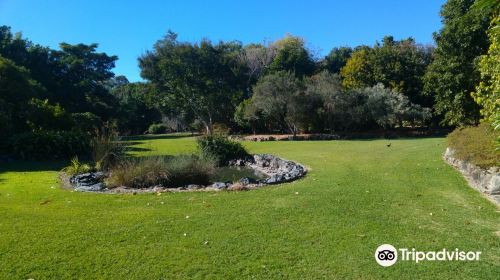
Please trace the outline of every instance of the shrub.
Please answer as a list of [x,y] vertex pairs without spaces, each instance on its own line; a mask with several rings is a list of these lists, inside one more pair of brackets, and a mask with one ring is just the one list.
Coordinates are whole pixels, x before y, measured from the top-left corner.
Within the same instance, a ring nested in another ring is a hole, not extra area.
[[199,151],[201,155],[205,157],[214,159],[218,165],[222,165],[227,164],[229,160],[236,159],[240,159],[248,156],[248,153],[242,145],[238,142],[231,140],[226,137],[219,135],[208,135],[197,138],[197,146]]
[[107,170],[111,167],[116,164],[122,159],[125,154],[125,148],[124,144],[120,142],[120,139],[116,130],[111,125],[107,124],[100,129],[96,131],[94,136],[91,141],[92,154],[92,158],[95,164],[96,170]]
[[109,187],[125,186],[133,188],[141,188],[159,185],[166,187],[178,187],[190,184],[199,184],[201,185],[210,183],[210,177],[214,172],[215,162],[208,159],[194,156],[177,156],[175,157],[147,157],[130,159],[116,166],[111,169],[111,174],[107,181]]
[[366,110],[369,114],[371,119],[378,125],[383,128],[391,128],[397,126],[397,125],[402,126],[404,121],[412,125],[415,124],[422,124],[431,118],[431,114],[430,109],[421,107],[420,105],[412,104],[406,96],[396,91],[386,88],[381,84],[374,85],[376,86],[366,88],[362,90],[367,97],[366,105]]
[[151,124],[148,129],[148,133],[151,134],[162,134],[167,132],[168,130],[168,129],[167,125],[163,124],[159,123],[161,124]]
[[92,133],[104,125],[100,117],[90,112],[87,112],[83,113],[75,113],[71,114],[71,118],[73,123],[73,130],[80,131],[86,133]]
[[75,132],[60,132],[41,131],[37,132],[31,132],[19,134],[12,137],[9,142],[9,149],[12,154],[23,159],[48,159],[69,158],[80,155],[84,156],[88,154],[90,143],[89,137],[87,135]]
[[494,131],[489,124],[484,123],[476,127],[470,127],[457,129],[448,135],[447,139],[448,145],[451,148],[455,151],[455,157],[462,160],[468,161],[483,168],[488,168],[492,166],[500,166],[500,151],[495,149],[495,138],[500,136],[500,131]]
[[86,164],[80,162],[77,156],[76,156],[71,160],[71,164],[61,170],[72,176],[83,173],[90,172],[92,169],[90,165]]
[[213,126],[213,133],[225,135],[229,135],[231,131],[231,130],[226,124],[220,123],[215,123]]

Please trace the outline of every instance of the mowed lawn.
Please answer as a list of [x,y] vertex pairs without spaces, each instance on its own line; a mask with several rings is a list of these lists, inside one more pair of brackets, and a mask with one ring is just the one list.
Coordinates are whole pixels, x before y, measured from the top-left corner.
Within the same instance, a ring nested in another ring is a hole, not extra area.
[[[2,163],[0,170],[0,279],[170,279],[174,278],[233,279],[497,279],[500,274],[500,214],[498,208],[469,186],[460,174],[443,162],[441,156],[445,149],[445,140],[441,138],[427,139],[347,141],[244,143],[252,153],[270,153],[305,164],[311,170],[305,178],[295,182],[246,192],[208,192],[120,195],[110,195],[71,192],[59,188],[57,174],[63,163]],[[483,251],[479,262],[399,262],[388,268],[381,267],[374,260],[375,249],[383,243],[425,251],[447,249]],[[192,137],[166,137],[134,138],[132,142],[136,154],[167,154],[191,152],[195,147]]]

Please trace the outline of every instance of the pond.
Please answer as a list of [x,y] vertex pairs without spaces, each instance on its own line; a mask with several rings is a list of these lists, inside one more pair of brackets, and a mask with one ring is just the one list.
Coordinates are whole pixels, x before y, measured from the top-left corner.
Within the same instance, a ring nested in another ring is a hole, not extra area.
[[249,178],[253,179],[258,180],[264,179],[268,177],[267,175],[261,172],[254,169],[248,167],[230,166],[222,167],[217,169],[216,173],[212,176],[211,180],[214,182],[235,182],[242,178]]

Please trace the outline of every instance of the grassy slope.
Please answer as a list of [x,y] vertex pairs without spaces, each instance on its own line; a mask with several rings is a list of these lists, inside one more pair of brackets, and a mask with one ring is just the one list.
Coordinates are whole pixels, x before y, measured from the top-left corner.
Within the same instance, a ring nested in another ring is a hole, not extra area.
[[[493,279],[500,274],[500,236],[500,222],[498,209],[466,184],[460,175],[440,159],[445,145],[443,139],[422,139],[418,140],[392,140],[392,148],[385,147],[386,141],[274,142],[246,144],[253,153],[270,152],[302,163],[313,169],[307,177],[293,183],[247,192],[150,194],[138,195],[103,195],[70,192],[57,188],[57,163],[21,163],[0,167],[0,219],[0,279],[93,278],[123,279],[128,278],[156,279],[178,277],[219,278],[343,278],[376,279],[383,278],[424,279],[476,278]],[[482,251],[482,260],[478,262],[428,262],[420,263],[400,262],[389,268],[379,267],[373,258],[375,247],[387,242],[397,247],[414,247],[420,250],[438,250],[444,248]],[[135,146],[141,154],[189,152],[195,147],[191,138],[148,140]]]

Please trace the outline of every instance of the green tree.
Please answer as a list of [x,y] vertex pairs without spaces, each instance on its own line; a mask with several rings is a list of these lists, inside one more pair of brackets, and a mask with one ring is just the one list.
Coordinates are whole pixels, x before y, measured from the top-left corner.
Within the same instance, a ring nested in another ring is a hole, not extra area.
[[236,109],[234,118],[236,123],[241,127],[245,129],[250,128],[253,133],[256,134],[257,129],[261,129],[265,126],[264,121],[265,123],[265,118],[261,110],[254,104],[254,100],[252,97],[241,102]]
[[475,0],[448,0],[441,10],[443,29],[433,35],[437,44],[434,54],[434,59],[428,68],[424,80],[424,91],[435,99],[435,112],[443,116],[442,125],[460,125],[475,124],[479,119],[479,107],[471,97],[471,93],[479,83],[480,75],[478,68],[478,61],[481,55],[486,54],[489,44],[486,32],[489,25],[489,14],[471,8]]
[[353,52],[351,56],[348,60],[345,66],[341,69],[340,73],[342,78],[342,84],[344,88],[349,89],[353,89],[367,87],[373,85],[375,81],[373,66],[373,53],[369,47],[362,47]]
[[153,50],[148,52],[139,58],[142,77],[151,81],[161,92],[170,97],[180,106],[192,112],[204,125],[208,134],[213,134],[213,124],[217,122],[229,122],[233,119],[235,108],[242,99],[246,84],[248,71],[238,58],[241,50],[241,44],[232,42],[228,43],[222,42],[215,45],[207,40],[203,40],[198,44],[194,44],[177,41],[177,35],[170,31],[165,38],[156,43]]
[[380,83],[389,88],[402,93],[408,97],[411,102],[425,106],[432,106],[432,99],[423,94],[423,77],[427,67],[431,61],[432,48],[417,45],[414,39],[410,38],[399,41],[394,40],[393,36],[385,36],[382,44],[376,43],[373,48],[365,47],[360,47],[354,52],[341,72],[344,88],[351,89],[370,87]]
[[28,71],[24,68],[16,65],[13,61],[0,56],[0,130],[3,135],[7,136],[13,133],[21,132],[29,129],[26,119],[27,117],[27,108],[29,103],[32,98],[37,98],[41,90],[40,86],[34,81],[31,78]]
[[118,57],[114,56],[109,56],[105,53],[100,53],[96,52],[98,45],[94,44],[89,45],[81,44],[72,45],[64,43],[60,43],[61,50],[50,52],[55,64],[54,79],[56,83],[56,87],[47,87],[54,95],[53,100],[58,103],[71,112],[91,112],[99,116],[104,120],[108,120],[115,116],[113,108],[117,103],[106,87],[106,82],[114,76],[112,70]]
[[349,47],[337,47],[332,49],[322,62],[322,68],[332,73],[340,73],[340,71],[346,64],[348,60],[351,56],[353,51],[353,49]]
[[277,49],[274,59],[270,65],[270,70],[274,72],[281,71],[289,71],[293,73],[298,77],[301,77],[311,75],[315,70],[315,63],[302,38],[290,35],[287,35],[286,37],[274,43],[273,46]]
[[480,76],[481,74],[480,83],[476,86],[476,91],[473,95],[474,99],[481,107],[481,113],[486,121],[500,125],[500,11],[500,1],[477,1],[475,8],[481,11],[488,10],[496,11],[491,22],[488,34],[491,43],[488,49],[488,53],[482,56],[479,64]]
[[304,105],[303,91],[300,80],[298,80],[292,72],[279,71],[274,73],[267,75],[260,79],[253,89],[253,105],[260,109],[265,117],[273,120],[280,125],[280,128],[284,128],[295,136],[304,123],[304,119],[305,115],[303,111]]
[[425,106],[432,106],[432,99],[423,94],[423,77],[427,68],[431,61],[432,48],[417,45],[413,38],[410,38],[399,41],[395,41],[391,35],[384,37],[382,45],[376,44],[373,50],[373,60],[374,79],[376,83],[380,83],[387,87],[408,97],[411,102]]
[[119,86],[117,86],[112,89],[112,93],[118,100],[119,119],[118,124],[118,128],[122,133],[131,134],[139,134],[145,132],[151,124],[161,122],[160,104],[158,99],[155,90],[151,84],[143,83],[126,83],[122,79]]

